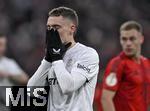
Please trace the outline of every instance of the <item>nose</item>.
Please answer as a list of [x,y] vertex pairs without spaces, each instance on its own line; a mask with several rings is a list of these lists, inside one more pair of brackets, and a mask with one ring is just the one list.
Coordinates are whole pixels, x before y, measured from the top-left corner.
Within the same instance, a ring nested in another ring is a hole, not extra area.
[[129,40],[127,40],[126,43],[127,46],[129,46],[133,43]]

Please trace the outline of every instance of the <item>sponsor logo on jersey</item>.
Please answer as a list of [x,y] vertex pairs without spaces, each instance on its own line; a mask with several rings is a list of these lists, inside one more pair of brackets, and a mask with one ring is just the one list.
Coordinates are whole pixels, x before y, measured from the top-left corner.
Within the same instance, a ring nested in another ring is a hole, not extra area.
[[82,69],[88,72],[89,74],[90,70],[88,67],[87,67],[78,63],[77,65],[77,69],[78,68]]
[[117,84],[117,80],[116,73],[112,72],[107,76],[106,80],[106,84],[109,86],[115,86]]
[[58,83],[57,78],[49,78],[48,81],[49,85],[57,85]]

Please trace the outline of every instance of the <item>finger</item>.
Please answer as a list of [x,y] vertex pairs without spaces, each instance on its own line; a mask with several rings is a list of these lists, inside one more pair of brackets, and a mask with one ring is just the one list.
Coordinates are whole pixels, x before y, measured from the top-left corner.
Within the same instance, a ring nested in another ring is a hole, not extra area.
[[49,33],[47,29],[46,31],[46,40],[45,41],[47,45],[48,42],[48,35]]
[[55,33],[55,43],[60,46],[61,44],[62,46],[62,42],[58,31],[56,29],[54,33]]
[[54,31],[55,30],[51,28],[49,31],[47,28],[46,33],[46,44],[51,44],[49,43],[53,42]]

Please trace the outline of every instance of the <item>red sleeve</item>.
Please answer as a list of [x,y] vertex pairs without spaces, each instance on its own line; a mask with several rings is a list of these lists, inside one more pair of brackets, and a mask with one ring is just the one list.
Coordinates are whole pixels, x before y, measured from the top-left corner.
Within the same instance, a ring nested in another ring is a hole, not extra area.
[[121,83],[122,78],[123,74],[123,66],[124,68],[123,61],[121,60],[122,59],[118,57],[113,59],[109,62],[109,63],[105,71],[103,81],[103,88],[110,90],[117,91],[118,88]]

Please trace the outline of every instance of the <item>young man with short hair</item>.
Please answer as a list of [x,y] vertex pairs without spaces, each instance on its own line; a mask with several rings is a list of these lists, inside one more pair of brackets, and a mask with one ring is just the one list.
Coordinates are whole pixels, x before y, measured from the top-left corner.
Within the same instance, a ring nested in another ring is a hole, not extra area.
[[72,9],[65,7],[59,7],[53,9],[49,12],[49,16],[47,21],[46,42],[46,55],[38,69],[29,81],[27,86],[50,86],[48,101],[48,106],[47,111],[93,111],[92,105],[97,78],[99,66],[99,58],[97,53],[94,49],[77,42],[74,41],[75,34],[77,30],[78,24],[78,17],[75,11]]
[[116,57],[111,60],[106,68],[103,80],[103,84],[102,99],[101,101],[103,106],[103,110],[106,111],[146,111],[147,109],[146,100],[145,90],[146,92],[146,84],[150,84],[150,65],[147,58],[141,55],[141,47],[144,41],[143,31],[141,25],[138,23],[134,21],[127,21],[121,26],[120,31],[120,41],[122,48],[123,51]]

